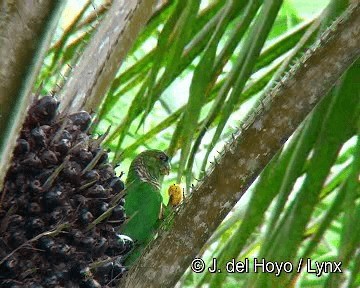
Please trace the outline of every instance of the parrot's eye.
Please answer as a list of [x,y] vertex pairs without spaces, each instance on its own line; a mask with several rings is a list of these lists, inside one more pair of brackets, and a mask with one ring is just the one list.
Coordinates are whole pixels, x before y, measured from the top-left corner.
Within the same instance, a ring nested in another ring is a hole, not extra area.
[[169,158],[168,157],[168,156],[164,154],[160,154],[159,157],[160,160],[166,162],[167,162]]

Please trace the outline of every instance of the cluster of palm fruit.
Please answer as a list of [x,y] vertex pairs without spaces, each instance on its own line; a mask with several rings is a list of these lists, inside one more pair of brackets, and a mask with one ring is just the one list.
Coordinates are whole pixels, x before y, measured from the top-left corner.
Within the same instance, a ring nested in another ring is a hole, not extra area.
[[62,115],[57,112],[58,101],[49,95],[36,100],[30,109],[14,152],[13,162],[7,174],[1,195],[0,224],[0,287],[111,287],[116,285],[119,279],[126,270],[122,263],[125,254],[131,250],[133,243],[130,238],[116,233],[119,226],[125,221],[124,201],[122,194],[124,184],[120,177],[116,177],[113,166],[108,161],[108,152],[100,148],[101,137],[94,139],[87,133],[92,117],[86,112],[80,112],[70,115]]

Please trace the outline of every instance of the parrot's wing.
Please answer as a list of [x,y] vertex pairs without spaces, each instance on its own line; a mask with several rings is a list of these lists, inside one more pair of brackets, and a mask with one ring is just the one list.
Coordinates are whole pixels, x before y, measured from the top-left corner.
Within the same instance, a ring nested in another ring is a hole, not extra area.
[[150,240],[158,219],[160,208],[162,201],[162,197],[159,191],[152,186],[146,183],[142,183],[133,185],[129,189],[125,199],[125,210],[128,218],[130,218],[126,225],[121,229],[121,233],[126,235],[137,241],[139,243],[145,243]]

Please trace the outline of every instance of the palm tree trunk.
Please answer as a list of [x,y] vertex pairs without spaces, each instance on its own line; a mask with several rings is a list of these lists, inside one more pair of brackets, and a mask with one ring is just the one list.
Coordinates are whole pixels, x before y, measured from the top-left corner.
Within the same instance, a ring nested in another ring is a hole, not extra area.
[[98,107],[114,78],[124,58],[131,47],[140,31],[152,14],[155,0],[122,1],[118,0],[113,2],[112,6],[108,12],[107,16],[101,24],[98,30],[82,55],[70,78],[62,90],[61,98],[62,100],[60,109],[69,112],[73,112],[83,109],[89,111]]

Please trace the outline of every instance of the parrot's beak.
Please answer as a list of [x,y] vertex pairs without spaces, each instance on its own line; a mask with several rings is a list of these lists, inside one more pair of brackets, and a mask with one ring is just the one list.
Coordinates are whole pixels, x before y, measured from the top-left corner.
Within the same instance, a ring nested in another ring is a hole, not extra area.
[[160,171],[162,175],[169,175],[171,168],[171,167],[170,163],[167,163],[163,166],[162,167]]

